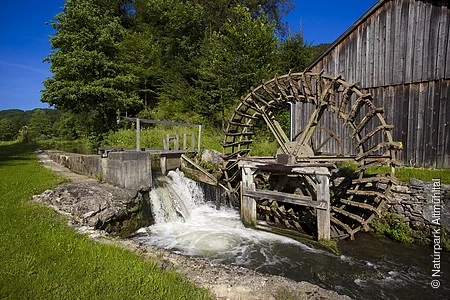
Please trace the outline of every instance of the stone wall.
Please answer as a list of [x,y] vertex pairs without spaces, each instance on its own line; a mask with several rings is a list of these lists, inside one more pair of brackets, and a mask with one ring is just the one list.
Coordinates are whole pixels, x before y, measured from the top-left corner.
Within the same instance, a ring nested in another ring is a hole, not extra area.
[[104,158],[98,155],[85,155],[55,151],[46,151],[46,153],[51,159],[76,173],[97,178],[119,187],[132,190],[150,189],[152,182],[150,155],[144,152],[111,152]]
[[52,150],[48,150],[44,152],[54,161],[61,165],[78,174],[94,177],[101,176],[102,174],[101,157],[98,155],[84,155],[64,152]]
[[[393,186],[392,190],[392,201],[388,203],[387,208],[389,212],[393,212],[400,216],[413,230],[421,230],[426,226],[431,225],[433,218],[433,211],[436,216],[436,206],[433,202],[433,182],[425,182],[413,178],[412,177],[408,183],[403,183]],[[440,186],[439,217],[441,224],[449,230],[450,228],[450,185],[442,184]]]

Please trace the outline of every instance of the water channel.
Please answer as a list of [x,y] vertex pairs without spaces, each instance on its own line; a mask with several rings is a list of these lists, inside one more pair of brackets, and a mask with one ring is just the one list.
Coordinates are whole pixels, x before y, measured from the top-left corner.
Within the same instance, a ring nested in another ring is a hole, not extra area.
[[198,257],[225,264],[239,265],[265,273],[284,276],[297,281],[306,281],[351,297],[357,299],[450,299],[450,255],[441,252],[441,285],[437,290],[430,287],[432,269],[432,249],[424,246],[402,244],[383,238],[376,238],[369,234],[359,233],[354,241],[342,241],[338,243],[342,255],[337,255],[295,240],[261,231],[246,228],[241,224],[239,214],[235,209],[226,207],[217,208],[217,204],[210,199],[206,199],[200,185],[184,176],[181,172],[170,171],[166,178],[156,177],[156,186],[151,192],[152,207],[156,223],[148,228],[141,229],[136,239],[143,243],[152,245],[185,255]]

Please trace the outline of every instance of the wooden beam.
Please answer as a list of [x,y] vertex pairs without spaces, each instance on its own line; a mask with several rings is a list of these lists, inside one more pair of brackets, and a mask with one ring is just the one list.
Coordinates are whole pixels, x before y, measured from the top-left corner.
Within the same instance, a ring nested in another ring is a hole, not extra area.
[[325,163],[298,163],[293,165],[289,165],[277,164],[275,160],[265,160],[240,159],[239,162],[239,167],[246,167],[261,170],[281,173],[290,174],[315,175],[330,175],[330,174],[327,168],[335,166],[333,164]]
[[169,125],[177,126],[194,127],[201,126],[203,125],[195,124],[181,123],[169,121],[165,121],[153,120],[146,119],[128,118],[128,117],[123,119],[126,121],[135,122],[137,122],[137,120],[140,120],[140,123],[154,124]]
[[140,141],[140,119],[136,119],[136,151],[140,151],[141,150]]
[[245,167],[241,169],[242,175],[241,202],[241,218],[244,225],[246,226],[255,227],[257,219],[256,218],[256,201],[252,197],[245,194],[244,191],[255,191],[254,174],[254,170]]
[[318,240],[330,240],[330,205],[329,182],[329,176],[325,175],[321,175],[317,178],[319,182],[316,189],[317,195],[317,202],[326,203],[326,209],[319,209],[318,207],[317,214],[317,224]]
[[274,200],[281,202],[310,207],[315,208],[319,210],[329,210],[329,206],[326,201],[314,201],[311,197],[307,196],[293,194],[287,193],[270,191],[266,190],[250,190],[244,188],[242,194],[246,196],[253,198],[260,198]]
[[211,180],[217,185],[218,182],[216,177],[215,177],[203,168],[187,157],[186,155],[182,154],[181,157],[184,160],[189,163],[196,168]]

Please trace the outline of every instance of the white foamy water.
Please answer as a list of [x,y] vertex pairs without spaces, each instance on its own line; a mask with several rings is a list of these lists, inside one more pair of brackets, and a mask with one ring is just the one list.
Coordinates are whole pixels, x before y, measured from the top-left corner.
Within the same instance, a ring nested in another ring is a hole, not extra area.
[[[320,251],[288,238],[261,231],[245,228],[240,221],[239,213],[235,210],[230,208],[222,208],[218,211],[213,203],[205,201],[203,194],[196,182],[186,178],[182,172],[172,170],[164,180],[159,179],[158,187],[152,190],[150,195],[155,221],[155,225],[140,230],[141,235],[138,241],[187,255],[196,256],[205,256],[220,261],[227,261],[245,265],[255,259],[261,259],[268,264],[273,264],[282,259],[271,253],[270,249],[276,244],[294,244],[306,250],[313,251]],[[147,233],[144,237],[141,233]]]
[[[428,266],[422,258],[428,258],[428,250],[424,252],[399,246],[394,242],[389,242],[387,248],[386,241],[368,240],[361,246],[365,255],[358,254],[357,247],[343,255],[335,255],[323,250],[319,250],[292,239],[244,227],[240,220],[239,212],[230,208],[216,209],[215,203],[205,201],[202,191],[196,182],[186,178],[182,172],[170,172],[167,177],[155,178],[156,187],[152,189],[150,196],[155,221],[155,225],[139,230],[138,240],[143,243],[152,245],[186,255],[202,257],[217,262],[240,265],[266,273],[285,276],[299,281],[304,280],[344,293],[357,299],[427,299],[432,291],[424,289],[429,279]],[[434,299],[438,299],[450,290],[437,290]],[[412,257],[419,268],[411,264]],[[448,258],[444,264],[450,263]]]

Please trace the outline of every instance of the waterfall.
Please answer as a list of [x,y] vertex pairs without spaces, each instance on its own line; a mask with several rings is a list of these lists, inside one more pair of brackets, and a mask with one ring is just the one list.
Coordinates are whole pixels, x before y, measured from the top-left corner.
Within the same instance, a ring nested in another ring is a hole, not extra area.
[[196,182],[185,177],[183,173],[177,170],[178,171],[169,171],[168,176],[158,175],[154,179],[154,187],[150,193],[151,205],[154,216],[155,223],[159,224],[162,223],[178,221],[187,221],[190,217],[190,212],[197,205],[204,203],[204,198],[200,188]]
[[[402,299],[413,294],[421,295],[419,299],[425,299],[430,290],[422,287],[429,283],[429,271],[426,258],[429,248],[419,253],[416,246],[410,248],[401,244],[370,238],[364,242],[364,235],[360,235],[357,240],[341,244],[351,250],[344,255],[338,256],[288,238],[243,227],[237,210],[226,205],[220,191],[204,187],[200,184],[187,178],[179,171],[170,171],[167,176],[159,175],[154,178],[154,186],[150,194],[150,198],[155,224],[149,227],[140,229],[135,239],[142,243],[151,245],[185,255],[201,257],[217,263],[238,265],[267,273],[286,276],[299,281],[308,281],[356,298],[386,299],[384,298]],[[352,244],[362,242],[359,253]],[[415,266],[409,265],[412,258]],[[444,263],[448,266],[448,259]]]
[[[246,228],[242,225],[238,211],[225,205],[223,196],[220,190],[215,192],[210,189],[205,189],[198,183],[186,177],[182,171],[169,171],[168,176],[158,175],[154,179],[154,186],[150,194],[150,198],[155,224],[147,228],[141,229],[137,238],[141,242],[154,245],[161,248],[167,249],[188,255],[199,256],[206,256],[219,261],[229,261],[234,263],[235,260],[243,262],[247,261],[252,253],[263,244],[269,244],[274,241],[300,244],[307,248],[302,244],[284,237]],[[205,191],[208,196],[215,199],[205,199]]]

